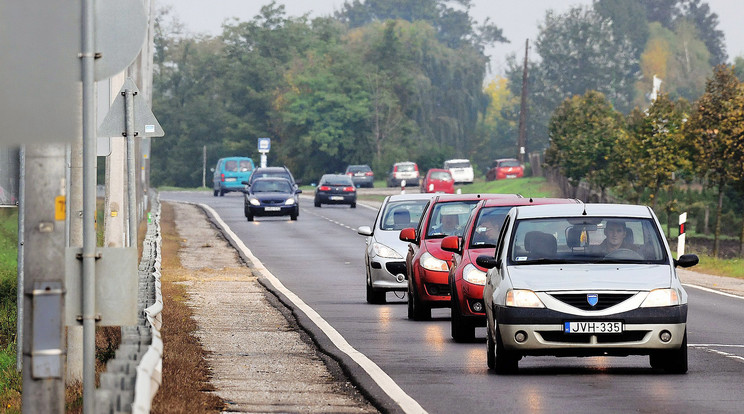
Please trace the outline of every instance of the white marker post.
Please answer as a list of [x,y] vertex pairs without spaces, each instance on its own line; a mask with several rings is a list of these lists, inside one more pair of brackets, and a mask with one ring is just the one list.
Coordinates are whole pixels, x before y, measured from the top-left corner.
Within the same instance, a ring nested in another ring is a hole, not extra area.
[[679,231],[677,251],[677,259],[684,255],[685,245],[685,225],[687,218],[687,212],[679,215]]

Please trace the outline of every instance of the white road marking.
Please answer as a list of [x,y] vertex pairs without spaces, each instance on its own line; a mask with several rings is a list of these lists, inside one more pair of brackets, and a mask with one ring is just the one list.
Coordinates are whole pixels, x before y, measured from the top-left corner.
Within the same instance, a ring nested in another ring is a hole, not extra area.
[[728,293],[708,288],[693,284],[689,284],[685,283],[683,286],[688,287],[690,287],[705,291],[711,293],[713,293],[729,297],[741,299],[744,299],[744,296],[741,296]]
[[744,357],[713,349],[707,348],[701,348],[703,349],[707,352],[718,354],[723,356],[727,358],[736,360],[740,362],[744,362]]
[[398,404],[405,413],[427,413],[424,409],[411,397],[402,390],[399,385],[377,365],[365,355],[353,348],[338,331],[337,331],[314,310],[295,294],[284,286],[253,254],[221,218],[213,208],[203,204],[198,204],[203,208],[209,211],[222,228],[236,243],[238,247],[252,262],[255,270],[259,272],[279,291],[283,294],[314,323],[317,327],[321,329],[340,351],[345,353],[370,375],[370,376],[390,398]]

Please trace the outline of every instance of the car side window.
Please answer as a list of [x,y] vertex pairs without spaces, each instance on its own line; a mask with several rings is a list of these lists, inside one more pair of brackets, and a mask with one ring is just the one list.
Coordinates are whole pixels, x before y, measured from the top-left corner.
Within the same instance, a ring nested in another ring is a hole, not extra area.
[[497,245],[495,252],[495,257],[498,258],[502,255],[504,247],[504,242],[507,231],[510,222],[510,218],[511,217],[507,216],[503,224],[498,238]]

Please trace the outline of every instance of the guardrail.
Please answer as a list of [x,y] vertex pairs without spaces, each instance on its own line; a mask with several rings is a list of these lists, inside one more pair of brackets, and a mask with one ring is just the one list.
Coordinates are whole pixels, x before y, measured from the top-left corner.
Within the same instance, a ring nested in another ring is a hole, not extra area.
[[160,332],[162,321],[163,300],[161,293],[161,248],[162,238],[160,230],[161,205],[157,193],[153,193],[150,197],[152,208],[148,216],[147,232],[143,242],[142,258],[138,268],[139,285],[138,300],[138,321],[136,326],[122,327],[121,343],[115,353],[115,357],[107,362],[106,371],[100,375],[100,385],[96,392],[96,412],[103,414],[128,413],[149,413],[152,401],[162,381],[162,364],[163,344]]

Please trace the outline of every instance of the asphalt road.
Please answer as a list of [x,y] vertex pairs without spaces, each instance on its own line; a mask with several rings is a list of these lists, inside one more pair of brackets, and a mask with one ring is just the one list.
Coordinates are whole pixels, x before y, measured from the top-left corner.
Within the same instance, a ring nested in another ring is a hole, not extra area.
[[[469,344],[456,344],[450,338],[449,309],[434,309],[432,321],[416,322],[407,320],[405,300],[388,293],[388,305],[368,305],[365,300],[365,280],[363,262],[364,238],[356,233],[357,226],[372,224],[376,211],[360,205],[355,210],[345,206],[313,207],[312,200],[303,198],[299,219],[293,223],[289,218],[260,218],[248,223],[243,215],[242,193],[213,198],[212,193],[185,193],[163,192],[162,201],[185,201],[209,205],[274,276],[312,308],[345,338],[348,343],[375,363],[426,411],[431,413],[472,412],[572,412],[726,413],[741,412],[744,397],[744,299],[689,288],[689,371],[687,375],[668,375],[650,368],[647,357],[612,357],[576,358],[530,357],[521,360],[519,375],[500,376],[489,373],[486,366],[485,329],[476,330],[477,342]],[[342,361],[364,390],[387,410],[398,411],[396,404],[372,378],[331,343],[317,327],[306,326],[325,350]],[[305,326],[311,322],[298,311],[298,320]]]

